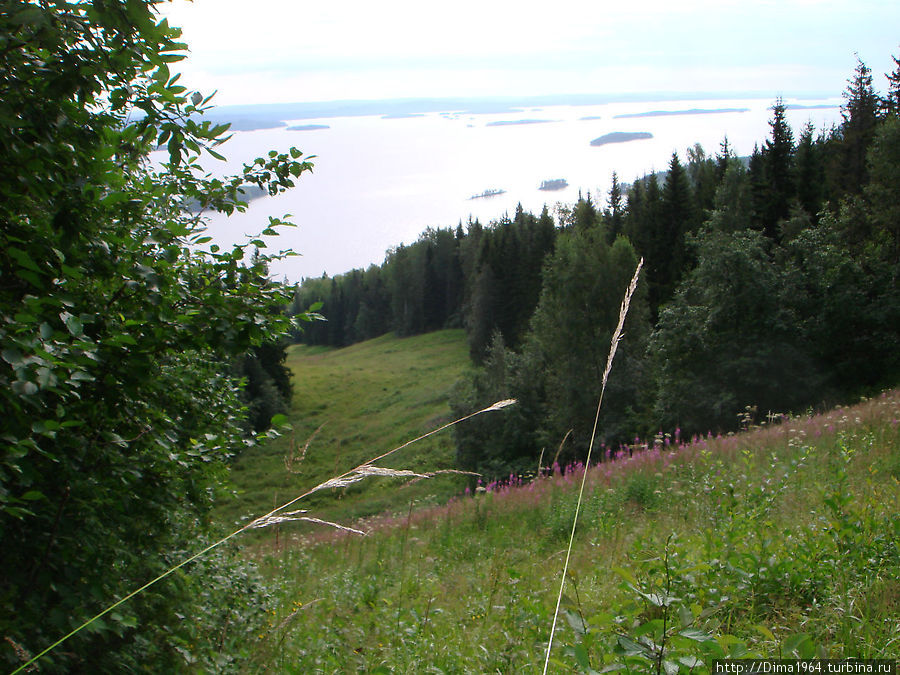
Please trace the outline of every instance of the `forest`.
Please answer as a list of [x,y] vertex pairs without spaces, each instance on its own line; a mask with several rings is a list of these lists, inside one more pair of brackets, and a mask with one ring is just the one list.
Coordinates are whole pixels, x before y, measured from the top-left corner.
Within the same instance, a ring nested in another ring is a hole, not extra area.
[[[244,211],[254,189],[274,195],[291,188],[313,165],[299,149],[270,150],[225,179],[205,173],[200,158],[219,157],[229,126],[204,117],[213,97],[184,87],[175,69],[188,48],[150,0],[54,1],[2,0],[0,15],[0,357],[0,665],[15,673],[34,667],[48,673],[217,672],[242,663],[266,617],[270,591],[239,552],[223,548],[212,507],[229,491],[225,477],[235,456],[273,435],[291,394],[284,351],[290,340],[338,347],[391,331],[411,335],[445,327],[464,327],[476,368],[456,388],[451,408],[464,414],[505,397],[520,400],[507,416],[461,428],[456,435],[458,466],[495,476],[532,463],[541,447],[561,448],[560,460],[580,457],[587,443],[589,418],[623,289],[641,256],[647,269],[633,303],[601,422],[603,440],[610,449],[645,431],[687,435],[736,428],[747,415],[767,416],[845,400],[898,381],[900,306],[900,60],[882,96],[863,62],[849,80],[841,126],[826,130],[787,128],[781,101],[774,104],[770,135],[745,162],[724,144],[714,157],[695,147],[683,159],[674,153],[667,172],[622,185],[616,176],[603,207],[588,195],[558,214],[517,212],[494,223],[426,231],[416,243],[389,251],[384,264],[290,287],[268,278],[268,264],[289,254],[266,252],[259,237],[221,248],[204,229],[203,213]],[[290,223],[272,217],[259,236],[271,236]]]
[[640,257],[646,269],[630,313],[609,401],[601,414],[599,434],[610,451],[638,436],[679,433],[686,436],[735,430],[748,421],[827,406],[894,384],[900,375],[900,212],[900,67],[887,75],[886,93],[877,92],[870,68],[859,61],[844,93],[841,124],[831,129],[792,128],[785,122],[785,103],[774,101],[769,132],[749,157],[736,157],[725,138],[713,156],[698,145],[671,156],[667,171],[622,184],[615,173],[602,205],[589,193],[557,213],[516,211],[486,225],[474,220],[451,229],[427,229],[415,243],[390,249],[383,264],[337,276],[305,279],[295,292],[291,312],[301,312],[316,302],[327,321],[314,323],[294,336],[305,344],[343,346],[389,332],[411,335],[446,327],[465,327],[476,370],[458,385],[452,406],[461,416],[501,398],[517,398],[521,404],[501,421],[477,421],[456,432],[459,466],[497,478],[534,466],[543,447],[569,462],[585,454],[603,367],[621,296]]

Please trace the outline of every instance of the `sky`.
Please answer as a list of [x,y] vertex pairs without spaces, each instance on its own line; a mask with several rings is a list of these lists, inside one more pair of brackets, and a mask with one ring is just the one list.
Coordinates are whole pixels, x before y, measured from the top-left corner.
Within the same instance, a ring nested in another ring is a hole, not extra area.
[[885,89],[883,74],[895,69],[891,57],[900,54],[900,2],[893,0],[647,0],[636,1],[582,0],[446,0],[437,3],[420,0],[193,0],[175,0],[158,6],[171,25],[181,27],[191,55],[181,64],[182,84],[207,94],[217,89],[216,104],[279,103],[365,99],[675,92],[755,93],[764,96],[836,95],[844,90],[856,64],[856,55],[872,69],[877,90]]

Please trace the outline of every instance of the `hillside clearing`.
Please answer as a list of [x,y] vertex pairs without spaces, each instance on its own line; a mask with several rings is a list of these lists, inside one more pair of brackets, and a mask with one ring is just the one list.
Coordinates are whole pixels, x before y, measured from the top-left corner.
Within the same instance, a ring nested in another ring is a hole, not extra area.
[[[896,656],[900,639],[900,553],[900,486],[900,393],[893,391],[856,406],[798,418],[737,435],[656,446],[590,469],[590,488],[580,521],[559,641],[554,648],[551,672],[597,672],[627,664],[633,672],[656,671],[653,650],[663,654],[673,672],[707,673],[711,657],[777,656],[880,657]],[[260,561],[279,587],[280,607],[272,613],[268,630],[258,636],[251,672],[399,673],[540,672],[574,506],[579,468],[517,487],[499,487],[440,506],[387,519],[368,537],[334,533],[320,546],[298,534],[290,545],[261,554]]]
[[[218,511],[218,520],[228,525],[241,524],[308,489],[449,420],[448,393],[470,362],[463,330],[446,330],[408,338],[387,335],[342,349],[330,349],[297,345],[289,348],[287,363],[293,373],[294,396],[288,417],[294,431],[281,438],[246,451],[233,465],[230,478],[237,497],[225,501]],[[404,509],[409,500],[439,503],[464,489],[461,478],[448,476],[414,484],[398,496],[396,480],[371,481],[334,494],[316,495],[303,505],[316,511],[315,516],[344,521],[393,509]],[[452,437],[447,433],[410,446],[387,463],[394,468],[430,471],[453,468],[454,452]]]

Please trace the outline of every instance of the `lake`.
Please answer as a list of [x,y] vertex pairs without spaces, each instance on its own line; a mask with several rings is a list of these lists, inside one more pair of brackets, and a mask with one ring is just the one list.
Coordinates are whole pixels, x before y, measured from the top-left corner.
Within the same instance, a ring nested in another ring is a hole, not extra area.
[[[272,267],[273,273],[294,281],[324,273],[334,275],[382,261],[387,248],[414,241],[426,227],[451,227],[475,217],[485,224],[515,210],[517,204],[538,213],[544,204],[570,203],[589,192],[598,203],[605,204],[613,170],[625,184],[651,171],[665,170],[674,151],[686,162],[686,149],[698,142],[712,156],[726,136],[737,155],[749,155],[755,143],[762,144],[769,133],[772,99],[719,99],[612,103],[600,105],[557,105],[478,115],[451,110],[407,116],[344,116],[285,120],[289,127],[236,132],[221,150],[229,159],[225,165],[210,158],[204,160],[208,170],[221,174],[272,149],[285,151],[292,146],[316,156],[314,172],[303,176],[294,189],[279,197],[254,200],[247,212],[227,218],[217,214],[209,219],[210,233],[219,244],[230,244],[265,228],[269,216],[292,214],[298,229],[285,229],[280,237],[270,239],[270,249],[290,248],[301,254]],[[819,130],[840,122],[840,97],[816,100],[786,100],[788,118],[796,136],[809,120]],[[633,134],[650,133],[652,138],[592,146],[591,141],[609,134]],[[569,186],[559,191],[540,191],[541,182],[563,178]],[[504,191],[493,196],[470,199],[487,191]]]

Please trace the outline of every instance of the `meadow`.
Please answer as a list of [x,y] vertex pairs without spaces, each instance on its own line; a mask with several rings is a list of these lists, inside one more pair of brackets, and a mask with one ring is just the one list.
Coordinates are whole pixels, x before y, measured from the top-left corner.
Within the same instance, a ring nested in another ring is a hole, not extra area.
[[[774,416],[735,435],[683,439],[677,430],[622,448],[603,448],[603,460],[590,468],[548,672],[709,672],[712,658],[776,657],[887,658],[900,654],[900,391],[891,391],[853,406],[792,417]],[[244,672],[321,673],[542,673],[583,466],[557,467],[547,459],[540,476],[467,487],[450,476],[407,485],[397,479],[374,478],[343,491],[339,489],[303,507],[369,532],[365,537],[305,523],[264,530],[244,551],[258,563],[269,589],[266,622],[251,643],[231,644],[228,651],[245,655]],[[422,393],[424,401],[435,399],[433,411],[418,410],[415,424],[372,422],[371,437],[341,458],[341,466],[353,466],[414,436],[427,421],[436,426],[445,420],[438,397]],[[390,467],[432,469],[449,459],[449,435],[406,448],[391,458]],[[317,376],[310,365],[342,354],[299,350],[290,355],[298,377],[311,384]],[[400,375],[388,362],[396,339],[384,338],[358,348],[385,350],[372,368]],[[419,365],[408,383],[381,389],[388,398],[410,390],[413,382],[448,382],[420,374]],[[340,404],[339,383],[328,377],[336,392],[329,405],[376,407],[348,393]],[[330,448],[325,426],[311,444],[303,461],[312,464],[316,442]],[[334,472],[337,459],[323,448],[317,471]],[[330,433],[339,439],[372,413],[359,413],[343,430],[334,425]],[[432,347],[459,336],[437,334],[423,337]],[[315,430],[319,417],[295,421],[295,429]],[[309,405],[298,386],[294,414]],[[353,350],[341,350],[349,359],[341,367],[353,373]],[[259,505],[265,500],[264,481],[259,478]],[[284,456],[271,448],[273,468]]]
[[[224,499],[215,517],[227,527],[243,524],[311,487],[417,435],[449,421],[448,397],[451,387],[470,364],[463,330],[446,330],[403,339],[388,335],[342,349],[333,349],[295,345],[288,349],[287,364],[294,374],[294,392],[288,418],[293,430],[277,439],[246,451],[234,462],[230,476],[232,497]],[[394,491],[389,485],[369,483],[339,493],[313,496],[306,506],[315,509],[318,516],[345,520],[380,513],[397,505]],[[428,471],[451,469],[455,461],[452,437],[448,434],[414,444],[403,457],[403,468]],[[438,503],[461,491],[464,481],[459,476],[446,476],[428,485],[410,489],[411,498]]]

